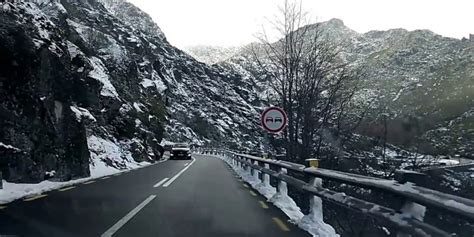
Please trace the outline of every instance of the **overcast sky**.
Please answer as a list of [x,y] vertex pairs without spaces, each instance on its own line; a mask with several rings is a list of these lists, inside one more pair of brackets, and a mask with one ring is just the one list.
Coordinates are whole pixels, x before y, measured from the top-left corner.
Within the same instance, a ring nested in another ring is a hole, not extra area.
[[[237,46],[255,41],[254,35],[261,31],[262,26],[277,13],[278,5],[283,0],[127,0],[133,3],[152,16],[172,44],[181,48],[186,46],[201,45]],[[457,38],[468,37],[470,33],[474,33],[474,0],[303,0],[303,6],[316,21],[324,21],[333,18],[342,19],[347,26],[361,33],[371,30],[384,30],[394,28],[404,28],[409,30],[420,29],[429,29],[441,35]]]

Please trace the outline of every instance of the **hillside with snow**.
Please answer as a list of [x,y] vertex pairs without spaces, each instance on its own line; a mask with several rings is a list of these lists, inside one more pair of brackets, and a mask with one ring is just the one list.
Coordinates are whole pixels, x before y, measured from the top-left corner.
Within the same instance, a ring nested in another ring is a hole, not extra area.
[[[258,149],[266,142],[259,124],[259,114],[266,105],[274,103],[274,93],[270,88],[271,79],[253,60],[247,48],[193,47],[184,52],[172,46],[157,24],[144,12],[124,0],[61,1],[44,0],[19,3],[1,16],[0,36],[2,59],[9,69],[0,71],[0,102],[2,131],[0,152],[3,156],[2,171],[9,181],[36,181],[44,179],[46,172],[55,171],[58,180],[89,176],[90,165],[100,161],[119,169],[127,167],[131,162],[154,161],[161,156],[158,144],[164,141],[189,142],[196,145],[224,145],[235,148]],[[380,136],[379,114],[389,114],[389,142],[395,144],[391,149],[400,151],[395,156],[409,150],[416,141],[426,154],[473,157],[473,119],[474,41],[470,38],[461,40],[446,38],[429,31],[409,31],[398,29],[360,34],[346,27],[342,21],[335,19],[305,27],[321,29],[325,34],[324,39],[339,43],[344,59],[354,71],[364,70],[363,82],[354,99],[353,104],[372,106],[358,131],[365,139],[352,139],[351,149],[357,150]],[[363,151],[371,154],[381,147],[375,145]],[[361,155],[347,148],[347,155]],[[18,54],[21,60],[13,60]],[[353,106],[355,111],[362,106]]]
[[[351,70],[362,74],[361,82],[354,98],[354,110],[359,110],[365,106],[370,106],[369,112],[357,132],[372,137],[380,137],[383,127],[379,120],[380,114],[386,114],[390,119],[388,123],[388,141],[408,149],[413,145],[421,147],[421,152],[444,155],[458,155],[474,158],[474,118],[471,113],[474,108],[474,39],[456,39],[444,37],[427,30],[408,31],[403,29],[394,29],[386,31],[371,31],[364,34],[357,33],[346,26],[341,20],[333,19],[332,20],[307,26],[310,30],[320,32],[322,42],[330,42],[336,44],[341,51],[341,56]],[[258,47],[250,47],[229,59],[216,64],[219,66],[243,75],[241,82],[267,96],[264,98],[271,98],[272,91],[268,91],[270,79],[268,74],[262,71],[249,50]]]
[[200,45],[191,46],[184,48],[185,53],[186,52],[199,61],[211,65],[224,61],[228,60],[241,51],[241,47],[222,47],[218,46]]
[[[2,64],[0,72],[0,126],[0,142],[5,145],[0,147],[1,167],[4,179],[11,182],[35,182],[43,180],[53,172],[56,180],[66,180],[89,176],[93,164],[103,163],[118,169],[125,169],[134,162],[153,161],[161,157],[159,144],[162,140],[188,142],[198,145],[216,143],[225,138],[229,144],[251,147],[258,145],[260,131],[257,122],[260,110],[264,105],[253,90],[245,94],[233,87],[232,81],[239,77],[199,62],[185,53],[169,44],[160,29],[147,14],[126,1],[94,0],[90,1],[54,0],[21,2],[0,13],[0,49]],[[257,98],[250,101],[245,98]]]

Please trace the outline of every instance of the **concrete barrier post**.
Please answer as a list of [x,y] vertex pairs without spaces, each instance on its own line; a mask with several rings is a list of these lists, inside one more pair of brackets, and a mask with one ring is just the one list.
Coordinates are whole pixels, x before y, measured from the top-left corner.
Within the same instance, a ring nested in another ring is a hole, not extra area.
[[1,170],[0,173],[0,189],[3,189],[3,178]]
[[[309,213],[307,216],[313,220],[317,219],[318,220],[323,220],[323,206],[322,199],[316,196],[312,195],[309,198]],[[316,187],[322,187],[322,180],[321,178],[311,177],[309,181],[309,184]],[[319,160],[317,159],[307,159],[308,167],[317,168],[319,167]]]
[[[413,171],[405,170],[397,170],[395,173],[395,180],[402,184],[409,182],[416,184],[422,185],[426,183],[427,176],[423,173]],[[426,211],[426,207],[417,203],[408,200],[404,200],[401,209],[400,207],[400,212],[405,215],[411,216],[416,219],[423,221]],[[397,231],[397,237],[408,237],[412,235],[410,235],[401,231]]]
[[[288,196],[288,192],[287,183],[281,180],[279,180],[277,188],[277,190],[279,194],[284,196]],[[280,173],[285,174],[287,174],[287,169],[285,168],[280,168]]]
[[[246,164],[248,163],[244,164],[246,165],[246,170],[248,174],[252,175],[252,168],[248,165]],[[249,159],[245,159],[245,161],[249,163],[251,163],[251,160]]]
[[[254,169],[253,172],[253,176],[255,180],[259,180],[259,175],[260,171],[256,169]],[[259,162],[257,160],[256,162],[255,160],[254,165],[259,166]]]
[[[270,175],[269,175],[265,173],[263,173],[263,182],[265,186],[269,187],[271,186],[270,183]],[[266,169],[270,169],[270,165],[269,164],[265,164],[264,166]]]

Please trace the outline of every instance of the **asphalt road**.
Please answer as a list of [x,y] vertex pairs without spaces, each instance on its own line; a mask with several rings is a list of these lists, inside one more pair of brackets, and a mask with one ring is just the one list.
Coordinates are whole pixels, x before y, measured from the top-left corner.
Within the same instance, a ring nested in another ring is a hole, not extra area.
[[226,237],[242,236],[246,237],[311,236],[287,221],[285,214],[269,203],[237,178],[224,162],[218,159],[201,155],[194,155],[195,161],[168,161],[119,175],[112,176],[50,192],[43,195],[10,203],[0,210],[0,236],[29,236],[42,237],[65,236],[69,237],[82,236],[96,236],[179,237],[183,236],[209,237],[213,236]]

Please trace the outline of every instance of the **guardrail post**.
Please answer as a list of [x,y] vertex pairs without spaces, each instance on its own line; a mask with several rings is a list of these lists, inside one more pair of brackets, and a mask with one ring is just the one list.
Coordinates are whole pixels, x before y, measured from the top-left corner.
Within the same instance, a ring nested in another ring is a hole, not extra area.
[[3,180],[2,173],[0,170],[0,189],[3,189]]
[[[260,171],[256,169],[253,169],[253,176],[255,180],[259,180],[259,173]],[[254,164],[258,166],[259,166],[259,162],[257,161],[255,161]]]
[[[269,175],[265,173],[263,173],[263,181],[264,185],[268,187],[271,186],[270,181],[270,175]],[[269,164],[265,164],[264,166],[266,169],[270,169],[270,165]]]
[[[252,175],[252,169],[249,165],[248,166],[246,162],[245,167],[246,165],[246,170],[248,174]],[[245,161],[251,163],[250,159],[246,158]]]
[[[308,218],[312,220],[323,220],[323,206],[322,199],[316,196],[312,195],[309,198],[309,213],[303,218]],[[316,187],[322,187],[322,180],[321,178],[311,177],[309,181],[309,184]],[[308,166],[314,168],[318,168],[319,166],[319,160],[317,159],[307,159],[306,161],[308,162]]]
[[240,171],[242,168],[241,158],[238,156],[237,157],[237,166]]
[[[313,219],[323,220],[323,206],[322,199],[316,196],[312,195],[309,199],[309,212],[308,216]],[[309,184],[316,187],[322,187],[322,179],[313,177],[311,178],[310,179]]]
[[[280,195],[288,196],[288,192],[287,183],[281,180],[280,179],[277,186],[277,190]],[[280,168],[280,173],[285,174],[287,174],[287,169],[285,168]]]
[[[405,170],[397,170],[395,173],[395,180],[402,184],[409,182],[421,185],[425,184],[427,178],[426,174],[413,171]],[[409,215],[421,221],[423,221],[426,211],[426,207],[415,202],[410,201],[406,200],[403,200],[403,203],[400,209],[401,214]],[[402,232],[397,232],[397,237],[408,237],[412,235]]]

